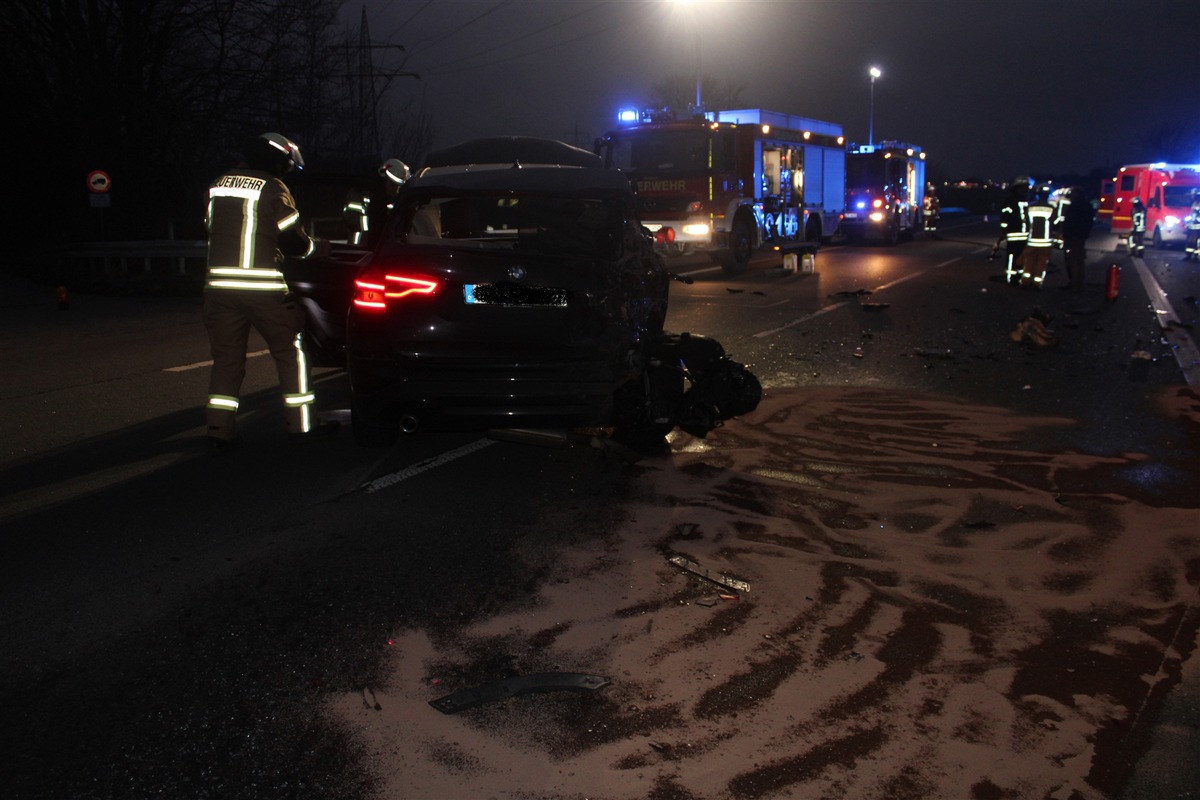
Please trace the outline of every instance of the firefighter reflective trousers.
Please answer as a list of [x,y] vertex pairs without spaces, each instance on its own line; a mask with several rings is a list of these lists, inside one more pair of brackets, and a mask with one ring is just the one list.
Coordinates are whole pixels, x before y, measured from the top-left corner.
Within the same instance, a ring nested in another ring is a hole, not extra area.
[[1051,247],[1027,245],[1022,251],[1018,260],[1021,271],[1020,279],[1021,285],[1039,288],[1043,285],[1046,276],[1051,254]]
[[236,437],[236,417],[241,387],[245,376],[248,338],[251,327],[262,336],[275,363],[284,403],[286,429],[291,433],[305,433],[311,429],[314,396],[309,385],[309,368],[302,346],[302,333],[306,319],[305,311],[299,303],[275,291],[210,290],[204,294],[203,320],[208,333],[213,362],[206,410],[207,436],[230,441]]
[[1006,248],[1007,256],[1005,278],[1006,276],[1006,282],[1013,283],[1019,280],[1021,273],[1020,257],[1027,244],[1024,240],[1017,240],[1009,239],[1006,243]]

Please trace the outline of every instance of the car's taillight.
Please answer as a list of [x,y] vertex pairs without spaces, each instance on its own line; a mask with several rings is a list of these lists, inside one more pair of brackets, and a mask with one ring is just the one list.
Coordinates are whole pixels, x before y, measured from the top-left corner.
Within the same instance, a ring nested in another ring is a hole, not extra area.
[[436,279],[426,276],[404,275],[387,272],[369,272],[356,278],[353,302],[356,307],[365,310],[386,310],[389,304],[405,298],[431,296],[438,291],[439,283]]

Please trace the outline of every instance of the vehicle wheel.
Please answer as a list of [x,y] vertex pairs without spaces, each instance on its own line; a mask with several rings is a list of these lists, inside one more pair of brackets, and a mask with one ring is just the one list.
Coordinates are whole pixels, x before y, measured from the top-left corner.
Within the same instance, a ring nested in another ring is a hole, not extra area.
[[[818,220],[815,217],[810,219],[805,228],[805,241],[815,243],[828,242],[828,238],[822,236],[822,229]],[[861,235],[858,240],[861,240]]]
[[399,419],[392,415],[386,415],[379,412],[368,412],[363,408],[361,403],[352,398],[351,405],[351,417],[353,437],[357,444],[368,447],[388,447],[394,445],[400,434]]
[[737,219],[734,223],[729,236],[729,244],[728,249],[720,253],[720,263],[725,272],[732,275],[744,273],[748,267],[752,253],[753,245],[752,234],[749,226],[744,219]]
[[[627,385],[619,390],[614,402],[617,412],[613,435],[614,439],[637,450],[649,445],[652,449],[658,447],[677,424],[684,393],[684,378],[682,373],[675,365],[661,364],[655,367],[648,367],[640,379]],[[671,337],[665,336],[662,342],[667,342]]]
[[1163,249],[1163,243],[1160,228],[1156,226],[1153,232],[1152,239],[1152,246],[1156,249]]

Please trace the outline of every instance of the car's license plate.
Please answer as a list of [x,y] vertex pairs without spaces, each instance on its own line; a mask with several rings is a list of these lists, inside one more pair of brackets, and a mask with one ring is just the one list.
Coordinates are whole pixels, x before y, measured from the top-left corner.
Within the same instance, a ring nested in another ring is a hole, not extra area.
[[567,307],[567,292],[563,289],[551,287],[529,286],[501,283],[503,284],[464,284],[464,302],[468,304],[500,305],[505,306],[534,306]]

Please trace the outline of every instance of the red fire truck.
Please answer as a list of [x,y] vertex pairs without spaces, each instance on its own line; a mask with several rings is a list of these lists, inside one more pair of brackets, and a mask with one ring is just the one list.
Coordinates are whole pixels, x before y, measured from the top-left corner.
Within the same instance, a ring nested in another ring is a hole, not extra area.
[[887,141],[872,145],[852,145],[848,150],[846,160],[846,209],[842,227],[844,233],[851,238],[876,238],[888,245],[894,244],[901,238],[911,238],[920,227],[925,193],[925,154],[917,145],[895,141]]
[[675,253],[706,252],[731,275],[745,271],[754,249],[765,244],[782,248],[793,242],[818,242],[832,237],[840,224],[845,198],[845,145],[841,125],[759,109],[709,111],[701,115],[677,117],[669,111],[621,112],[620,126],[597,141],[597,151],[610,164],[627,172],[637,191],[641,221],[653,232],[660,246]]
[[1110,179],[1102,179],[1100,187],[1099,202],[1097,212],[1098,219],[1101,223],[1108,224],[1111,228],[1113,213],[1113,209],[1115,194],[1116,178]]
[[1184,242],[1186,237],[1185,219],[1190,212],[1193,190],[1200,188],[1200,165],[1155,163],[1123,166],[1118,172],[1113,204],[1112,230],[1124,239],[1132,230],[1132,202],[1135,197],[1140,198],[1146,210],[1146,237],[1157,249],[1170,242]]

